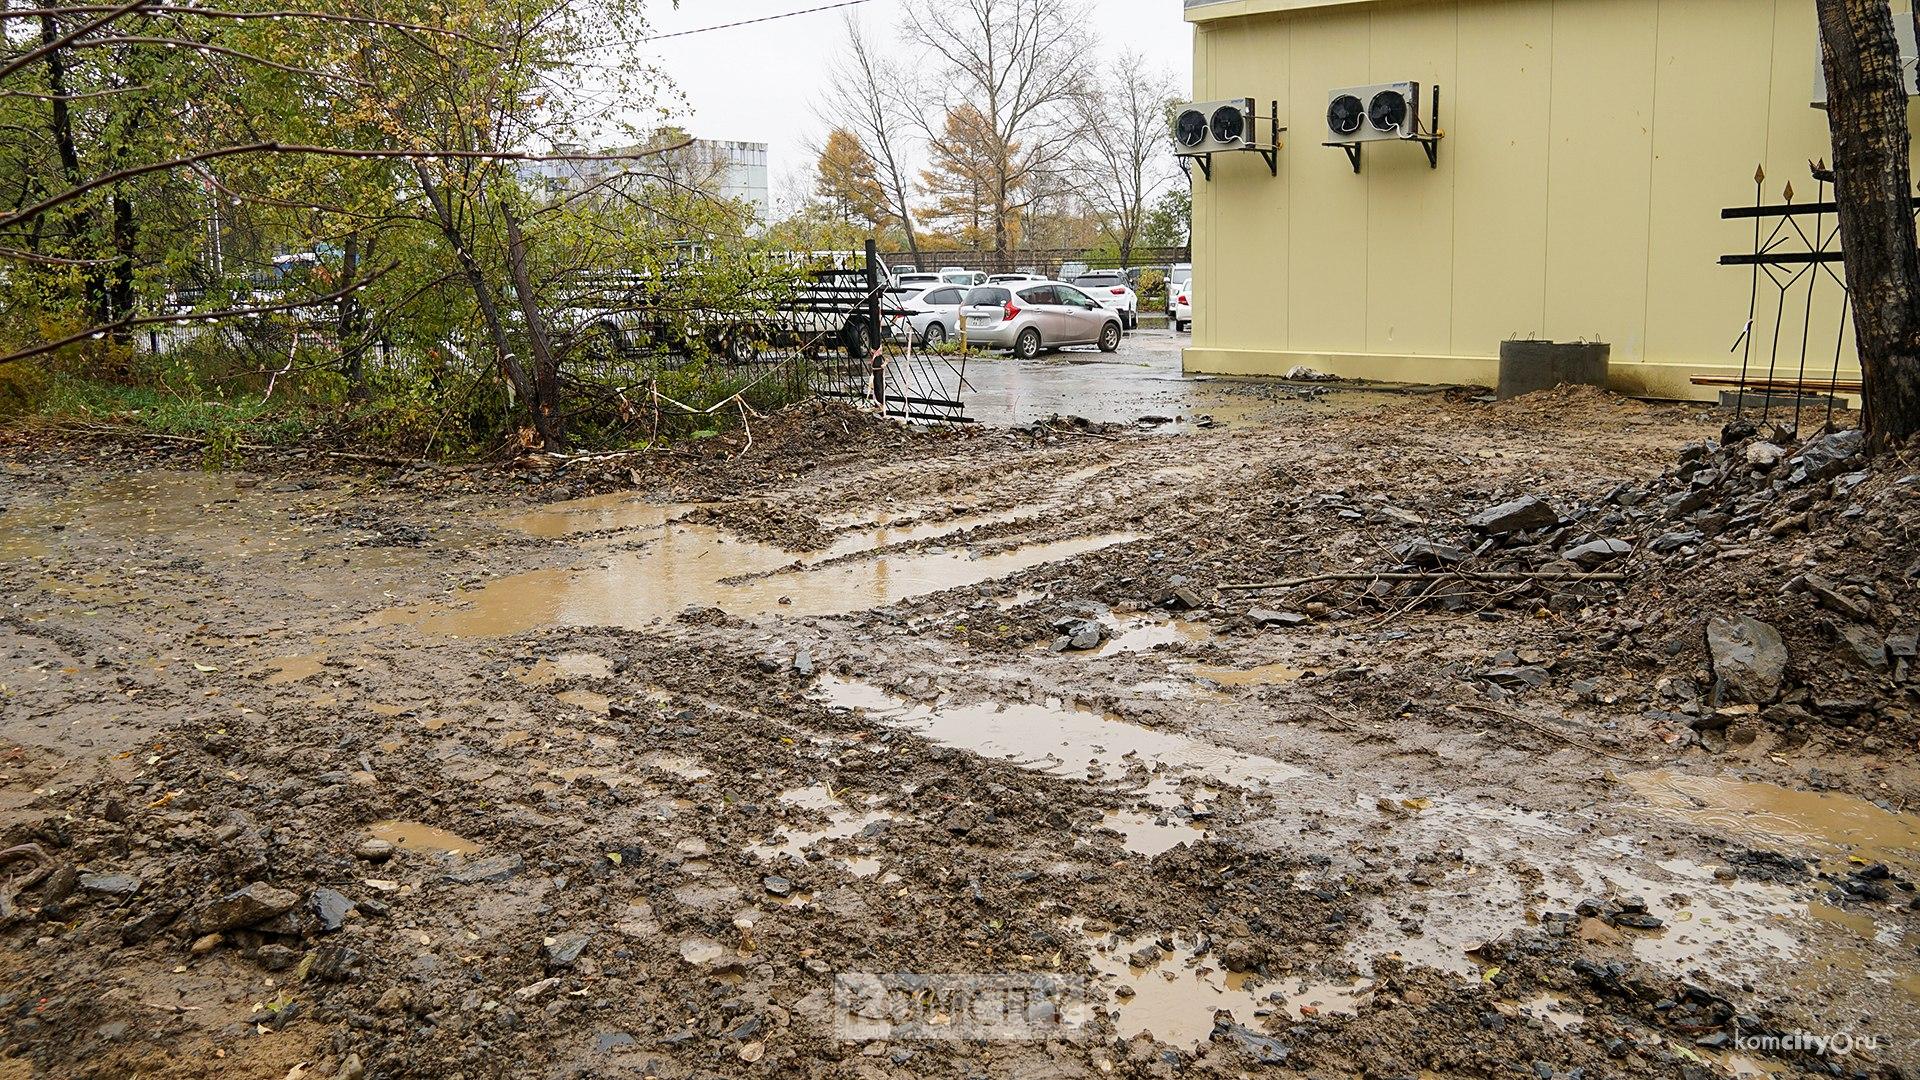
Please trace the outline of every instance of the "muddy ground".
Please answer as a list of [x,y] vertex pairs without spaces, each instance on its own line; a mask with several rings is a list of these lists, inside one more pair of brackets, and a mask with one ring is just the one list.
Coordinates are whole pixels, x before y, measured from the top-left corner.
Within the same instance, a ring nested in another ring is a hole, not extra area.
[[[1805,467],[1714,445],[1727,416],[1566,391],[1496,405],[1463,393],[1299,395],[1246,387],[1232,426],[1094,425],[922,432],[815,405],[676,453],[556,467],[397,470],[278,458],[208,473],[180,448],[5,435],[0,516],[0,1076],[1325,1077],[1909,1075],[1920,1066],[1920,833],[1911,652],[1920,490],[1911,461]],[[939,997],[849,998],[854,975],[1052,976],[1052,995],[974,1039],[923,1038],[888,1019],[956,1030]],[[1784,669],[1712,654],[1708,621],[1744,615],[1780,631]],[[1336,580],[1254,592],[1220,587],[1339,573],[1425,574],[1447,568],[1537,575],[1516,579]],[[1472,528],[1473,515],[1528,494],[1556,509],[1528,531]]]

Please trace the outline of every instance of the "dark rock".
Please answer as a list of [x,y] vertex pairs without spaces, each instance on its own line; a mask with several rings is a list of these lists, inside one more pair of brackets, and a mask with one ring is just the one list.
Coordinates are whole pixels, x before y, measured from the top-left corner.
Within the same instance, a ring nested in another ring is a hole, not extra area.
[[579,958],[590,941],[590,934],[576,931],[558,935],[547,940],[543,947],[544,956],[547,967],[550,971],[565,969],[573,965]]
[[309,899],[309,905],[322,931],[333,932],[341,929],[347,916],[354,908],[353,902],[337,891],[325,887],[315,889]]
[[600,1034],[595,1037],[595,1048],[596,1052],[606,1053],[634,1046],[637,1041],[633,1035],[623,1031],[614,1031]]
[[315,951],[313,962],[309,970],[311,975],[325,981],[343,982],[359,976],[360,954],[355,950],[344,945],[330,944],[322,946]]
[[135,945],[141,944],[149,940],[172,923],[179,915],[180,909],[172,906],[162,906],[150,910],[122,926],[121,937],[124,944]]
[[1105,626],[1094,620],[1069,617],[1057,620],[1053,628],[1061,633],[1052,646],[1054,651],[1085,651],[1098,648],[1106,637]]
[[814,672],[815,666],[814,659],[810,650],[802,649],[797,652],[793,661],[793,669],[794,673],[803,677],[811,676]]
[[447,873],[446,880],[460,884],[472,884],[507,880],[519,873],[524,864],[522,857],[516,854],[492,856],[474,861]]
[[1643,912],[1622,911],[1611,916],[1610,920],[1614,925],[1643,930],[1655,930],[1664,927],[1664,922],[1660,918]]
[[1592,569],[1631,555],[1634,547],[1627,542],[1614,539],[1601,539],[1569,548],[1562,553],[1562,558],[1586,569]]
[[289,911],[300,902],[299,894],[261,882],[255,882],[207,906],[199,920],[201,933],[222,931],[251,926]]
[[1526,496],[1488,509],[1468,519],[1467,525],[1475,530],[1498,535],[1529,531],[1558,525],[1562,519],[1560,513],[1544,500],[1533,496]]
[[1821,606],[1857,621],[1867,621],[1872,613],[1866,604],[1840,591],[1836,585],[1816,575],[1808,574],[1802,579],[1807,590]]
[[1181,586],[1171,590],[1162,598],[1161,606],[1173,610],[1197,610],[1205,606],[1204,598],[1190,587]]
[[1861,625],[1840,626],[1838,631],[1843,640],[1855,653],[1864,665],[1874,671],[1883,671],[1888,668],[1887,643],[1877,630]]
[[1787,461],[1788,470],[1787,483],[1796,485],[1837,475],[1847,470],[1846,466],[1864,452],[1866,444],[1864,433],[1857,428],[1831,433],[1809,441],[1800,451]]
[[1664,534],[1654,540],[1650,546],[1655,553],[1666,554],[1691,546],[1696,546],[1704,542],[1706,538],[1704,534],[1696,530],[1683,530]]
[[1537,688],[1547,683],[1550,679],[1550,673],[1546,668],[1536,665],[1494,668],[1483,672],[1480,677],[1497,685],[1513,689],[1526,689]]
[[116,897],[130,896],[140,889],[142,881],[138,876],[128,873],[118,873],[96,874],[78,874],[77,885],[81,891]]
[[1766,705],[1778,695],[1785,678],[1789,655],[1780,634],[1769,625],[1746,615],[1729,619],[1709,619],[1706,634],[1715,676],[1721,686],[1735,701]]
[[1430,569],[1459,564],[1467,559],[1469,553],[1463,549],[1455,546],[1439,543],[1429,539],[1414,539],[1398,545],[1394,550],[1397,558],[1405,564]]
[[1262,1065],[1282,1065],[1291,1053],[1290,1049],[1278,1040],[1231,1021],[1230,1016],[1226,1019],[1217,1019],[1210,1037],[1213,1041],[1226,1041]]
[[779,897],[790,896],[794,891],[794,886],[791,880],[783,876],[777,875],[767,875],[762,882],[763,886],[769,894]]

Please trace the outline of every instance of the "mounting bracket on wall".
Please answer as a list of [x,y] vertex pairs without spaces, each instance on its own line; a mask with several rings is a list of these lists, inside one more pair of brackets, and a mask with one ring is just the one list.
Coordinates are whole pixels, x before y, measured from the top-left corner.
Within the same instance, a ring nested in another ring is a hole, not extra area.
[[[1175,126],[1176,154],[1183,170],[1190,171],[1189,161],[1198,162],[1204,177],[1210,182],[1213,177],[1213,158],[1215,153],[1252,151],[1259,154],[1268,165],[1271,175],[1277,177],[1281,136],[1287,129],[1280,124],[1277,100],[1270,103],[1271,113],[1265,119],[1256,116],[1254,99],[1247,98],[1217,103],[1201,103],[1180,107]],[[1258,138],[1256,123],[1264,119],[1270,130],[1270,138],[1263,144]]]
[[1418,114],[1419,83],[1410,83],[1333,91],[1329,108],[1328,122],[1330,134],[1356,136],[1336,139],[1322,144],[1344,150],[1354,173],[1361,173],[1363,147],[1370,142],[1412,142],[1423,146],[1431,169],[1437,169],[1438,146],[1445,133],[1440,124],[1440,86],[1431,87],[1431,119],[1424,124]]

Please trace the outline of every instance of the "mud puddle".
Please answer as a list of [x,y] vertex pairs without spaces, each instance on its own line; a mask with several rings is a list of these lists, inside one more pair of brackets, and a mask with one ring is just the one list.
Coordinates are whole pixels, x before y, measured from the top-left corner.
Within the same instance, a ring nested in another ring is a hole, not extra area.
[[1628,775],[1622,778],[1655,810],[1706,826],[1746,835],[1768,843],[1786,843],[1827,856],[1857,857],[1867,862],[1884,862],[1910,876],[1920,874],[1920,816],[1892,812],[1862,798],[1843,794],[1796,790],[1773,784],[1719,776],[1693,776],[1667,769]]
[[1244,754],[1182,735],[1152,729],[1098,713],[1057,703],[1029,704],[915,705],[868,683],[823,677],[818,686],[828,703],[861,711],[887,723],[913,731],[933,742],[965,750],[985,757],[1012,761],[1022,767],[1069,778],[1123,783],[1127,789],[1176,804],[1182,781],[1204,781],[1254,791],[1271,789],[1306,775],[1303,770],[1270,758]]
[[[461,638],[507,636],[546,626],[602,626],[639,629],[691,607],[712,607],[742,617],[776,613],[794,616],[848,614],[935,592],[970,585],[1130,541],[1133,533],[1110,533],[1016,547],[977,557],[969,550],[930,549],[844,558],[899,543],[892,530],[879,530],[848,539],[816,558],[800,559],[780,548],[738,539],[711,526],[672,522],[662,525],[639,550],[608,551],[601,565],[582,569],[546,569],[507,577],[460,595],[450,604],[391,610],[370,618],[363,626],[410,625],[435,635]],[[915,532],[922,539],[976,526],[965,518]]]
[[371,839],[383,840],[404,851],[466,855],[475,853],[481,849],[481,845],[451,832],[416,821],[387,820],[374,823],[366,828]]
[[1297,1023],[1325,1016],[1356,1016],[1370,999],[1373,985],[1365,979],[1314,979],[1295,977],[1269,979],[1223,970],[1217,958],[1198,949],[1194,941],[1151,935],[1131,938],[1078,925],[1091,953],[1094,979],[1110,995],[1108,1009],[1121,1039],[1149,1032],[1155,1039],[1186,1048],[1206,1041],[1214,1028],[1216,1010],[1230,1010],[1236,1023],[1254,1025],[1269,1015]]
[[[896,816],[889,811],[869,807],[864,809],[849,806],[823,784],[783,792],[778,798],[782,804],[828,817],[828,824],[820,827],[782,827],[775,842],[752,845],[749,850],[754,856],[765,861],[777,861],[782,855],[798,861],[804,860],[807,849],[823,841],[852,839],[878,824],[894,820]],[[878,870],[878,862],[862,860],[857,865],[851,861],[846,864],[853,876],[865,876]]]

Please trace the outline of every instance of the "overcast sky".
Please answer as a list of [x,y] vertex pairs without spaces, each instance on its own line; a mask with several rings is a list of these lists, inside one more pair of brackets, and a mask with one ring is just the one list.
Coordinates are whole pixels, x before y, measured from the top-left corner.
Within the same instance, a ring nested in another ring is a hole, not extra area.
[[[701,138],[769,143],[776,199],[783,178],[812,167],[808,146],[819,145],[824,130],[813,109],[821,93],[824,71],[843,38],[842,18],[852,12],[881,43],[894,40],[905,0],[871,0],[853,7],[661,41],[650,47],[685,98],[691,112],[680,124]],[[1179,87],[1191,86],[1191,36],[1181,14],[1181,0],[1091,0],[1089,7],[1108,55],[1130,47],[1172,71]],[[678,11],[662,0],[648,6],[653,33],[668,33],[819,6],[829,0],[682,0]]]

